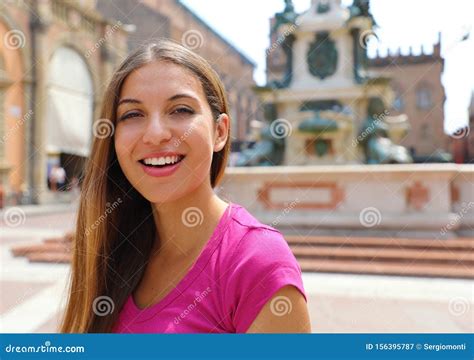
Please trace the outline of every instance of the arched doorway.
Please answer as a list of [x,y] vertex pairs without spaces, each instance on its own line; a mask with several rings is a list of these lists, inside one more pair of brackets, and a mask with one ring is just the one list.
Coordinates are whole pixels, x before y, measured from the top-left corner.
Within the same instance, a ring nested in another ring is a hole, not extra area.
[[5,145],[6,130],[5,117],[5,93],[8,86],[10,82],[7,74],[4,56],[0,51],[0,140],[1,138],[0,145],[0,163],[5,163],[5,150],[6,146]]
[[[3,195],[7,190],[7,177],[9,169],[6,159],[5,155],[6,151],[6,146],[5,142],[6,136],[6,121],[5,123],[6,116],[5,111],[6,107],[5,102],[5,94],[6,90],[9,85],[9,80],[6,69],[4,56],[0,51],[0,191]],[[3,198],[0,198],[0,208],[4,207],[4,200],[2,195],[0,195]]]
[[65,169],[65,179],[57,185],[58,190],[68,190],[71,184],[81,178],[86,158],[88,157],[92,133],[93,109],[93,82],[87,65],[82,57],[74,49],[67,47],[60,47],[54,52],[49,65],[49,71],[47,79],[46,140],[48,185],[50,189],[55,188],[50,181],[50,175],[53,168],[56,175],[58,167]]
[[0,183],[3,189],[5,204],[15,205],[22,201],[22,193],[25,189],[26,183],[25,175],[26,163],[25,159],[26,139],[25,124],[27,123],[25,97],[24,63],[23,55],[25,44],[24,34],[18,28],[14,28],[12,23],[2,14],[0,14],[0,126]]

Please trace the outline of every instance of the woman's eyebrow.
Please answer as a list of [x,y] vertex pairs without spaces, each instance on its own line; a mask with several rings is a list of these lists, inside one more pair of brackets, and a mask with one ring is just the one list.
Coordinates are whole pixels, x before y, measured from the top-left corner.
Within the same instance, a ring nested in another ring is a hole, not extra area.
[[199,100],[195,97],[191,95],[182,93],[184,94],[177,94],[169,98],[168,101],[173,101],[178,99],[185,98],[191,99],[197,102],[199,102]]
[[122,99],[118,102],[117,108],[118,107],[123,104],[128,103],[137,104],[141,104],[141,101],[140,101],[136,99],[126,98]]
[[[191,95],[182,93],[183,94],[178,94],[174,95],[167,100],[168,101],[172,101],[177,100],[182,98],[186,98],[191,99],[197,102],[199,102],[199,100],[195,97]],[[131,98],[123,98],[118,102],[117,109],[120,105],[128,103],[135,104],[141,104],[143,103],[139,100]]]

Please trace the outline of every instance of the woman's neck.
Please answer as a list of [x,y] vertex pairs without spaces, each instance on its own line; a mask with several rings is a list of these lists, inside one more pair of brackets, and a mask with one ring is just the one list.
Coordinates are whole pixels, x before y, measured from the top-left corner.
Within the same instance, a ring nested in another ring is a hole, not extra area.
[[197,250],[202,248],[212,234],[222,216],[227,208],[228,203],[221,200],[213,191],[209,184],[208,186],[201,186],[190,194],[175,201],[171,202],[153,204],[153,210],[156,227],[158,232],[160,241],[156,244],[155,249],[159,250],[159,257],[164,256],[168,258],[182,258],[192,254]]

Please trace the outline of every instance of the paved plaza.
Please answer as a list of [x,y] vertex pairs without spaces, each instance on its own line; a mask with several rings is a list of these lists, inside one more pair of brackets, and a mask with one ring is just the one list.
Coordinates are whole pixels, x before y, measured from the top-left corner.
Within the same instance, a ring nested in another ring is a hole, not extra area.
[[[313,332],[445,332],[449,333],[462,332],[474,332],[474,280],[340,274],[314,273],[304,273],[303,280],[308,296]],[[24,223],[11,227],[1,223],[0,238],[0,256],[1,262],[0,285],[1,289],[0,302],[0,332],[28,333],[33,332],[56,332],[61,310],[65,303],[66,285],[70,269],[68,264],[31,263],[24,257],[12,257],[10,249],[12,245],[40,243],[43,239],[62,235],[65,231],[73,229],[75,218],[75,207],[68,205],[56,205],[52,207],[29,207],[24,210],[26,215]]]

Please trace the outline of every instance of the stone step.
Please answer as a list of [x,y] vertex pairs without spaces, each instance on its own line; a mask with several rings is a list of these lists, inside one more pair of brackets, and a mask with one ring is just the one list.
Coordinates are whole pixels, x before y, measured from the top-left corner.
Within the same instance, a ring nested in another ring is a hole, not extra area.
[[424,264],[415,262],[410,264],[390,263],[383,261],[370,261],[339,260],[317,259],[299,259],[299,263],[301,267],[302,271],[311,272],[345,273],[368,274],[408,276],[438,277],[459,278],[465,278],[474,279],[474,266],[467,267],[462,265],[444,264]]
[[341,237],[311,236],[304,236],[286,235],[285,238],[290,245],[320,245],[351,246],[358,247],[362,246],[367,247],[384,248],[388,247],[401,248],[435,249],[464,250],[474,250],[474,238],[440,239],[414,239],[392,238],[349,237],[351,238]]
[[451,250],[443,250],[427,248],[423,250],[411,248],[364,248],[349,246],[351,247],[340,246],[342,247],[330,246],[318,246],[290,245],[295,256],[299,258],[324,258],[351,259],[379,260],[404,261],[446,262],[459,262],[474,265],[474,252],[469,251]]
[[[285,237],[304,271],[309,271],[343,273],[357,273],[411,276],[428,276],[462,278],[474,278],[474,239],[469,238],[444,240],[354,237],[349,238],[341,237],[311,236],[307,237],[290,235]],[[16,246],[11,249],[14,256],[25,256],[32,262],[41,262],[64,263],[71,262],[72,235],[57,238],[47,239],[40,244],[32,244]]]
[[70,244],[59,242],[61,243],[46,243],[34,244],[20,245],[12,247],[11,251],[14,257],[22,256],[26,256],[31,253],[69,253],[71,248]]
[[468,238],[440,240],[426,239],[376,238],[364,237],[342,237],[310,236],[306,237],[290,235],[285,237],[304,271],[330,272],[341,273],[357,273],[410,276],[427,276],[465,278],[474,278],[474,239]]
[[48,243],[67,242],[72,242],[74,238],[74,232],[68,232],[63,235],[63,236],[52,238],[48,238],[43,240],[43,242]]
[[72,259],[72,254],[57,252],[58,253],[50,252],[46,253],[40,252],[33,252],[26,255],[27,259],[31,262],[36,262],[59,263],[70,263]]

